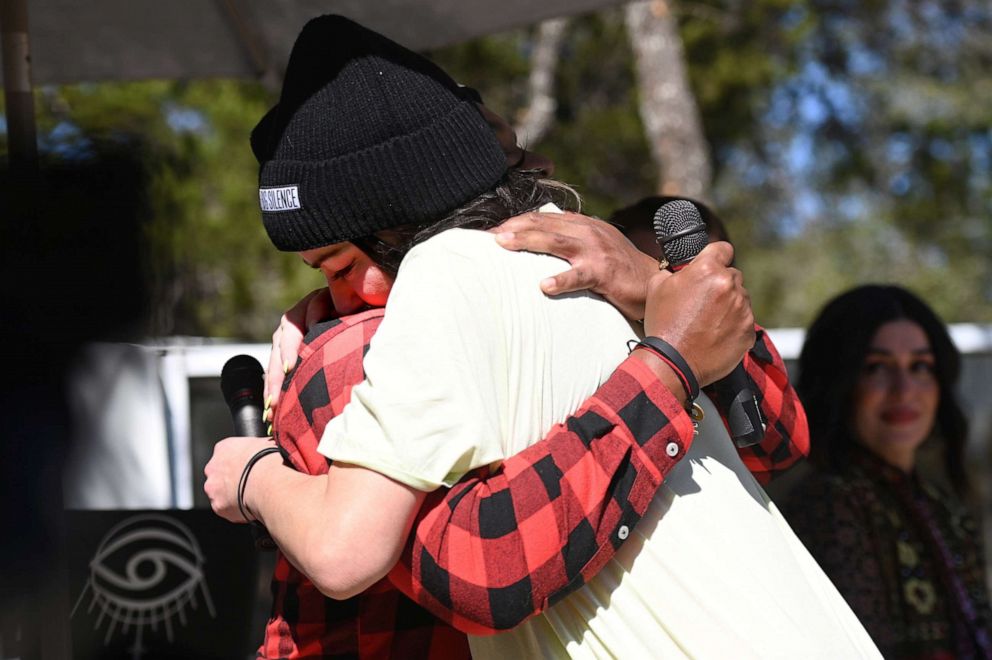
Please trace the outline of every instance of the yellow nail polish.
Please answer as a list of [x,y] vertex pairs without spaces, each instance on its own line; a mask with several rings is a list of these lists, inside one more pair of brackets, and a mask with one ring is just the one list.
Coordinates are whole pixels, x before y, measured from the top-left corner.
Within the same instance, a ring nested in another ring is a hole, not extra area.
[[267,428],[267,435],[270,436],[272,435],[273,428],[272,424],[269,424]]
[[283,366],[284,374],[288,374],[290,370],[290,365],[288,360],[284,361]]
[[267,409],[271,407],[272,398],[272,394],[268,395],[263,406]]

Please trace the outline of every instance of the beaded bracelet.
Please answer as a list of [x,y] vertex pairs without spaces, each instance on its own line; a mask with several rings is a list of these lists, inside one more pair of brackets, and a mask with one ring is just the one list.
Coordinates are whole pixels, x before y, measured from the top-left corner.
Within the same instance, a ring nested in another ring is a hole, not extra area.
[[247,508],[244,503],[244,495],[248,478],[250,472],[257,462],[266,456],[280,451],[278,447],[271,446],[261,449],[250,458],[244,469],[239,482],[237,494],[238,509],[247,522],[254,524],[259,524],[257,520],[249,517]]
[[699,395],[699,387],[698,382],[688,364],[679,352],[671,345],[658,337],[647,336],[640,340],[632,340],[628,343],[628,347],[632,352],[631,343],[634,347],[642,346],[650,350],[657,355],[670,366],[679,378],[687,395],[687,409],[691,406]]

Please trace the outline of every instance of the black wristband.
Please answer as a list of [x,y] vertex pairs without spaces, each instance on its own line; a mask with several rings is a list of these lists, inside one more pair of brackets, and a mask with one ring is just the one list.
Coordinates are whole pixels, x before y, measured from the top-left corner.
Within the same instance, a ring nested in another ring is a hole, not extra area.
[[653,336],[647,336],[636,342],[637,346],[642,346],[654,352],[672,366],[681,380],[688,398],[687,406],[691,405],[699,395],[700,390],[697,379],[688,364],[680,353],[671,345],[660,338]]
[[252,469],[257,462],[266,456],[280,451],[279,447],[271,446],[262,449],[255,453],[248,461],[244,469],[239,482],[237,494],[237,503],[240,512],[247,522],[257,524],[257,520],[249,518],[247,509],[244,503],[244,495],[249,474]]

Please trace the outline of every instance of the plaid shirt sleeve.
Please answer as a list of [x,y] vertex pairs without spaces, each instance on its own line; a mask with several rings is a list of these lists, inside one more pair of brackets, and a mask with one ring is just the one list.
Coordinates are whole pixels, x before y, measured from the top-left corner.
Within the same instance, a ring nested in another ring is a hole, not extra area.
[[[767,423],[765,436],[761,442],[751,447],[738,449],[742,461],[762,485],[766,485],[776,476],[792,466],[809,453],[809,432],[805,412],[791,383],[783,361],[767,333],[756,325],[756,343],[744,358],[745,369],[754,384],[759,404]],[[712,388],[705,388],[706,393],[720,410],[724,410]]]
[[[258,658],[409,658],[454,660],[467,659],[470,655],[466,637],[405,597],[387,580],[382,580],[352,598],[340,601],[325,598],[308,579],[279,551],[276,559],[271,588],[273,602],[262,645],[258,653]],[[383,316],[381,308],[316,324],[305,337],[296,366],[286,379],[274,422],[275,439],[294,468],[308,474],[326,474],[329,461],[317,451],[318,442],[327,423],[347,405],[352,388],[364,379],[363,358]]]
[[504,461],[499,471],[491,474],[476,471],[450,489],[432,492],[422,507],[405,553],[390,577],[401,590],[456,628],[472,634],[489,634],[515,626],[583,585],[611,558],[648,507],[665,476],[688,449],[694,434],[692,422],[677,400],[646,365],[629,357],[574,415],[552,428],[543,440]]
[[[691,422],[674,397],[640,361],[628,358],[586,403],[563,424],[553,427],[543,440],[505,461],[495,474],[473,473],[449,490],[442,489],[429,495],[415,524],[408,547],[390,577],[397,587],[451,625],[468,633],[484,635],[512,628],[582,586],[611,558],[643,514],[669,470],[685,455],[694,434]],[[791,465],[809,449],[804,412],[788,380],[784,364],[765,333],[758,327],[757,342],[744,363],[757,387],[769,429],[763,443],[741,452],[745,464],[763,484],[773,473]]]

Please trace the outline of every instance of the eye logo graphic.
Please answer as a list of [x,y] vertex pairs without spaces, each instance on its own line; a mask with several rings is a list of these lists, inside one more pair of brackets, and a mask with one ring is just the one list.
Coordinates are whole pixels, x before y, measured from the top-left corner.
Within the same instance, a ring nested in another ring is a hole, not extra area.
[[142,514],[124,520],[107,533],[89,564],[89,578],[71,613],[72,618],[89,593],[88,613],[98,612],[94,628],[98,630],[105,620],[107,627],[104,643],[108,644],[117,630],[126,636],[133,625],[135,632],[134,657],[142,654],[142,636],[146,626],[155,631],[163,624],[168,641],[173,641],[173,618],[177,618],[184,627],[187,622],[187,609],[198,610],[198,590],[211,618],[217,617],[204,577],[204,557],[196,540],[190,530],[176,520],[160,514]]

